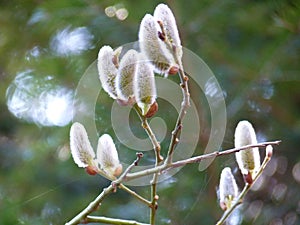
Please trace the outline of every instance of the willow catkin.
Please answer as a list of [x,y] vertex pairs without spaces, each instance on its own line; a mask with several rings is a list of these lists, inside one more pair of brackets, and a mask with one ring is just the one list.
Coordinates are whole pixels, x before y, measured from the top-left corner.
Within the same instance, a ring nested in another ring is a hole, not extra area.
[[101,169],[105,171],[108,175],[113,176],[118,176],[122,171],[122,166],[120,163],[117,150],[115,145],[111,136],[107,134],[103,134],[98,140],[97,153],[97,160],[101,167]]
[[95,157],[95,154],[93,149],[88,138],[88,137],[87,133],[83,125],[77,122],[76,122],[71,126],[70,133],[70,143],[71,153],[74,161],[78,166],[79,167],[86,167],[93,164],[93,161]]
[[[260,157],[259,150],[256,146],[255,148],[250,148],[235,153],[236,159],[237,162],[242,174],[246,175],[250,174],[252,177],[256,174],[259,169],[260,165]],[[235,147],[238,148],[246,145],[255,144],[257,143],[256,135],[254,129],[251,124],[251,123],[245,120],[246,121],[240,121],[237,126],[236,128],[234,137]]]
[[103,89],[108,93],[111,98],[116,99],[117,99],[117,92],[115,86],[115,81],[118,70],[118,58],[121,51],[122,50],[118,49],[115,51],[109,46],[103,46],[100,50],[98,54],[98,60],[97,64],[99,76]]
[[146,115],[156,99],[156,90],[155,79],[152,66],[149,63],[144,57],[142,54],[139,54],[139,60],[137,66],[134,82],[134,93],[137,104],[141,110],[142,111],[142,115]]
[[126,52],[120,61],[119,68],[116,79],[116,90],[118,98],[119,99],[125,102],[134,97],[133,83],[135,74],[136,73],[136,69],[138,57],[138,52],[132,49]]

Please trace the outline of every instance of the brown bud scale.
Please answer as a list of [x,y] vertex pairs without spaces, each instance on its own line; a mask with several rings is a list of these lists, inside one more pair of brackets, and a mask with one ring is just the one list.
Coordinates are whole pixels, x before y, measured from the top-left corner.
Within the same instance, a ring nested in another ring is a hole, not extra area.
[[156,101],[151,105],[151,106],[149,110],[148,111],[145,116],[146,118],[150,118],[155,115],[155,114],[158,110],[158,105]]
[[173,66],[169,69],[168,74],[170,75],[174,75],[178,73],[179,69],[179,67],[177,66]]
[[97,174],[97,168],[96,168],[93,166],[87,166],[85,169],[85,170],[88,174],[93,176]]

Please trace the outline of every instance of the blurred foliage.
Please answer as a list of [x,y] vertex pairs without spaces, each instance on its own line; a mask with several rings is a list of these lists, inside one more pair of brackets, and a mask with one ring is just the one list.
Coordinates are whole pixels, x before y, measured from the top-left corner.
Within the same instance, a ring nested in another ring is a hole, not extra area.
[[[96,58],[99,48],[105,44],[116,46],[137,40],[139,23],[146,12],[150,13],[160,1],[109,1],[85,0],[22,1],[0,1],[0,199],[0,224],[10,225],[21,224],[62,224],[74,216],[88,204],[108,182],[100,177],[91,177],[87,175],[75,165],[70,157],[68,143],[70,127],[44,127],[13,116],[9,111],[7,105],[6,90],[20,72],[31,70],[40,78],[51,76],[58,85],[75,90],[79,80],[86,69]],[[258,140],[282,139],[282,144],[276,148],[273,159],[266,172],[265,181],[259,188],[248,195],[248,200],[241,209],[244,225],[251,224],[261,225],[300,224],[300,197],[299,193],[300,175],[300,120],[300,2],[288,0],[268,1],[233,0],[197,1],[190,0],[180,1],[165,1],[172,9],[176,17],[184,46],[198,54],[211,68],[223,89],[226,99],[228,118],[226,135],[222,148],[231,148],[233,144],[233,133],[238,120],[247,119],[253,123],[258,133]],[[232,156],[216,159],[207,171],[199,172],[196,165],[186,166],[171,179],[159,185],[159,193],[160,197],[157,224],[213,224],[222,214],[217,202],[216,189],[221,169],[225,166],[237,167]],[[99,214],[147,221],[148,209],[141,205],[125,193],[121,191],[109,197],[100,208]],[[61,39],[54,39],[62,32],[84,31],[87,44],[83,46],[77,46],[77,50],[60,52],[56,45]],[[105,15],[105,8],[114,5],[126,8],[130,14],[123,22],[115,17],[110,18]],[[101,107],[97,106],[97,114],[104,113],[111,101],[107,99]],[[99,126],[110,127],[108,116],[99,121]],[[133,188],[145,195],[150,195],[146,186]],[[205,142],[206,127],[202,127],[201,144]],[[201,154],[202,144],[195,153]],[[172,128],[173,117],[168,125]]]

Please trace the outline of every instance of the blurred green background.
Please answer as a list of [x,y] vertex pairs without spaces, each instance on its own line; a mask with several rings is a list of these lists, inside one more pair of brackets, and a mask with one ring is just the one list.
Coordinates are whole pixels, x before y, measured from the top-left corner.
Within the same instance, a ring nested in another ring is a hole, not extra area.
[[[159,1],[103,1],[89,0],[15,1],[0,1],[0,224],[6,225],[25,224],[63,224],[77,214],[109,183],[103,178],[89,176],[75,165],[69,153],[69,131],[71,118],[72,97],[79,81],[86,69],[96,58],[101,45],[108,44],[114,47],[137,40],[139,24],[145,13],[152,13]],[[231,148],[233,144],[233,133],[238,120],[245,119],[251,121],[256,129],[260,141],[281,139],[282,143],[275,148],[274,155],[264,174],[264,180],[248,195],[247,200],[237,217],[240,221],[235,224],[278,225],[300,224],[300,28],[300,1],[252,1],[248,0],[234,1],[205,1],[165,1],[175,14],[183,45],[197,54],[207,63],[217,78],[224,92],[227,109],[227,128],[222,149]],[[199,172],[197,165],[186,166],[174,177],[159,185],[159,207],[156,224],[213,224],[222,214],[217,201],[216,190],[221,169],[230,165],[238,179],[238,184],[242,184],[233,156],[217,158],[207,171]],[[148,209],[121,191],[106,199],[97,214],[138,220],[148,222]],[[113,135],[108,118],[100,115],[108,110],[111,100],[107,98],[101,106],[97,106],[98,126],[106,128]],[[205,116],[201,116],[201,142],[195,153],[200,155],[209,133]],[[146,196],[150,193],[148,187],[132,188]],[[116,14],[109,17],[111,6],[117,8]],[[168,127],[174,125],[174,118],[170,116]],[[206,113],[210,109],[202,109]]]

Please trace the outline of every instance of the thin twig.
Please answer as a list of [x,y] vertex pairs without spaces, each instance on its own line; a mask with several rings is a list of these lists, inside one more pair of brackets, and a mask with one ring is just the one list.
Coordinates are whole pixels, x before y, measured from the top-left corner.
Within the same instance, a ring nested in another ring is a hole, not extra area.
[[87,216],[86,221],[84,221],[88,223],[91,222],[95,222],[108,224],[121,225],[148,225],[150,224],[141,223],[133,220],[129,220],[119,219],[105,217],[93,216]]
[[143,157],[143,153],[139,152],[137,153],[136,154],[137,158],[133,161],[134,162],[127,167],[127,168],[121,175],[117,180],[113,181],[113,184],[120,184],[121,182],[121,181],[125,180],[127,175],[133,168],[133,167],[137,166],[142,157]]
[[103,190],[97,197],[94,201],[90,202],[90,204],[82,211],[77,215],[70,221],[65,224],[66,225],[74,225],[85,222],[86,217],[91,213],[96,210],[100,204],[107,195],[111,193],[115,190],[114,186],[112,184],[105,188]]
[[156,212],[158,206],[157,202],[158,198],[157,191],[157,185],[158,173],[154,173],[153,175],[151,187],[151,200],[150,217],[150,224],[153,225],[155,224],[155,220]]
[[[163,159],[163,158],[160,154],[160,145],[155,136],[146,118],[143,118],[142,124],[144,129],[145,129],[153,145],[155,154],[155,166],[156,168],[159,164]],[[154,173],[151,182],[151,199],[150,218],[150,224],[153,225],[155,224],[155,219],[157,207],[157,199],[158,201],[157,194],[157,187],[156,189],[158,177],[158,173]]]
[[259,143],[245,146],[237,148],[234,148],[222,151],[221,152],[217,151],[211,153],[198,156],[197,156],[183,160],[177,161],[170,164],[165,163],[156,167],[145,170],[132,173],[128,173],[126,177],[126,180],[131,180],[145,176],[153,174],[158,172],[162,172],[167,169],[179,167],[186,165],[186,164],[197,163],[203,160],[207,159],[226,155],[245,150],[249,148],[258,147],[264,147],[268,145],[277,145],[282,141],[278,140],[276,141],[272,141]]
[[142,123],[142,126],[146,132],[153,146],[153,148],[155,152],[155,156],[159,163],[163,161],[163,157],[161,156],[160,151],[161,149],[160,144],[157,139],[154,133],[149,125],[146,117],[142,115],[141,109],[135,103],[134,108]]
[[[155,166],[156,168],[159,164],[159,163],[163,161],[163,157],[160,154],[160,150],[161,148],[159,143],[156,138],[156,137],[151,128],[146,118],[144,117],[142,117],[142,125],[149,137],[153,145],[156,160],[155,161]],[[151,182],[151,198],[150,217],[150,224],[153,225],[155,224],[155,218],[157,207],[157,200],[158,200],[156,188],[157,184],[158,177],[158,173],[154,173]]]
[[181,108],[176,122],[174,130],[173,130],[166,160],[164,161],[168,164],[172,163],[172,159],[175,147],[179,141],[179,138],[182,127],[182,121],[186,113],[187,109],[190,105],[190,96],[188,86],[188,77],[185,75],[182,63],[180,59],[178,57],[176,53],[176,48],[174,48],[174,52],[173,54],[175,58],[176,62],[179,66],[179,70],[178,73],[180,80],[180,85],[182,89],[183,99],[181,104]]
[[130,189],[126,186],[122,184],[121,185],[120,183],[119,188],[122,189],[130,194],[136,198],[143,203],[150,207],[152,207],[152,202],[144,198],[140,195],[138,194],[134,191]]
[[[146,132],[153,146],[153,148],[155,155],[155,165],[153,166],[157,167],[163,160],[163,157],[161,156],[160,151],[161,149],[160,144],[157,140],[157,139],[148,122],[147,118],[142,115],[141,111],[137,105],[135,105],[135,109],[142,123],[142,126]],[[155,224],[155,218],[157,207],[157,202],[158,198],[157,196],[156,189],[158,177],[158,173],[153,173],[153,177],[151,181],[151,198],[150,217],[150,224],[153,225]]]
[[[119,184],[119,188],[120,188],[127,192],[136,198],[143,203],[150,207],[151,207],[151,202],[144,198],[140,195],[136,193],[136,192],[125,186],[124,184],[120,183]],[[138,165],[140,161],[143,156],[143,153],[140,152],[136,154],[137,156],[136,160],[130,165],[127,168],[124,172],[120,177],[119,179],[120,181],[126,179],[126,175],[133,169],[133,167]]]

